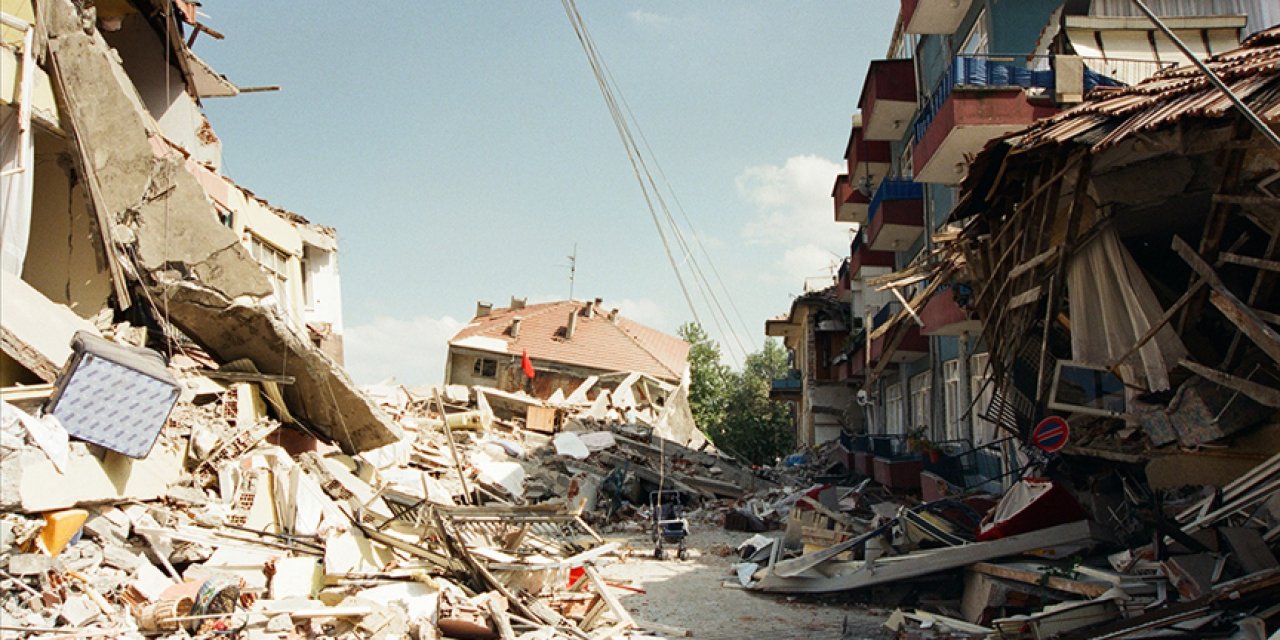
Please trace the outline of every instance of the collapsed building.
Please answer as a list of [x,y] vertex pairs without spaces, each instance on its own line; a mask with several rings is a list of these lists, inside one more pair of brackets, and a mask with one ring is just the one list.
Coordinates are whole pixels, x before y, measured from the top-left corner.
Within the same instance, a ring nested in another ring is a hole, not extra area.
[[1280,442],[1277,209],[1278,37],[1273,3],[1097,2],[955,3],[904,0],[887,59],[871,62],[845,153],[849,165],[832,189],[836,221],[856,223],[848,259],[831,287],[797,296],[790,313],[765,325],[793,351],[794,375],[774,382],[772,397],[798,403],[797,433],[815,484],[789,497],[783,537],[759,542],[741,565],[742,585],[765,592],[828,593],[901,605],[887,623],[900,637],[1063,638],[1231,635],[1269,637],[1277,631]]
[[[687,342],[623,317],[617,308],[605,312],[602,298],[586,301],[569,300],[528,305],[525,299],[512,297],[510,307],[494,309],[491,303],[478,302],[476,316],[449,341],[445,383],[487,387],[492,403],[501,398],[512,404],[528,404],[531,398],[555,403],[591,401],[596,405],[597,420],[611,410],[620,417],[629,410],[643,412],[662,438],[699,449],[708,442],[694,423],[688,400],[690,377]],[[510,396],[515,392],[525,393],[526,399]]]
[[[201,111],[202,100],[241,92],[193,53],[195,43],[221,37],[188,1],[91,2],[8,0],[0,8],[0,133],[3,264],[0,271],[0,637],[54,634],[125,637],[244,633],[251,636],[460,637],[613,637],[639,633],[640,626],[595,572],[594,563],[622,552],[586,523],[590,505],[564,497],[571,484],[580,496],[617,464],[638,496],[651,480],[709,500],[749,489],[751,475],[698,445],[688,410],[684,351],[670,345],[662,370],[587,377],[552,404],[524,394],[453,387],[423,396],[370,394],[356,387],[343,368],[337,232],[259,198],[221,172],[221,142]],[[624,435],[607,431],[606,404],[614,400],[642,408]],[[536,408],[551,417],[549,433],[523,432]],[[628,338],[647,345],[651,335],[640,331]],[[678,443],[660,436],[684,432]]]
[[235,95],[237,89],[195,56],[183,36],[208,32],[196,20],[194,5],[183,3],[116,3],[100,10],[63,2],[17,2],[5,22],[5,68],[18,71],[5,99],[5,261],[6,295],[4,349],[8,384],[36,377],[47,383],[65,358],[38,345],[69,342],[69,335],[32,335],[47,328],[37,319],[26,334],[16,330],[22,316],[38,318],[69,308],[75,317],[106,326],[130,318],[136,327],[157,321],[170,339],[193,341],[224,363],[247,358],[260,373],[294,378],[281,393],[292,417],[356,452],[396,440],[397,428],[364,399],[341,368],[341,315],[335,232],[265,202],[220,174],[220,143],[198,107],[202,97]]

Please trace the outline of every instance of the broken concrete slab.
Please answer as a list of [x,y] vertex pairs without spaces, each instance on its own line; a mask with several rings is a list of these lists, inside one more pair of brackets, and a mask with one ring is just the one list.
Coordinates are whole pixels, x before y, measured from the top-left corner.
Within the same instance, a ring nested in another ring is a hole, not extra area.
[[0,509],[37,513],[89,504],[157,499],[165,495],[168,485],[179,480],[183,472],[181,454],[157,446],[146,459],[136,460],[82,443],[72,442],[65,475],[60,473],[41,450],[23,450],[0,461]]
[[323,584],[323,567],[316,557],[303,556],[277,559],[274,565],[275,572],[271,577],[269,594],[271,599],[280,600],[292,598],[313,598]]
[[275,309],[241,302],[226,297],[214,290],[184,281],[167,281],[165,288],[172,320],[220,359],[232,360],[246,358],[253,360],[260,370],[295,377],[295,383],[283,389],[285,400],[294,416],[337,442],[349,453],[369,450],[399,441],[404,432],[365,395],[360,392],[344,370],[306,339],[293,331]]
[[358,390],[342,369],[283,319],[270,299],[272,288],[263,271],[241,243],[235,232],[220,223],[216,210],[197,178],[186,170],[181,155],[151,141],[160,134],[110,47],[95,30],[86,35],[77,9],[67,0],[50,3],[48,25],[57,74],[68,107],[64,116],[71,124],[95,203],[106,211],[97,211],[108,231],[122,224],[133,238],[139,277],[165,302],[170,320],[224,362],[249,357],[261,371],[296,377],[284,393],[291,412],[353,453],[400,440],[400,429]]
[[[67,307],[50,300],[16,275],[0,271],[0,289],[4,290],[0,298],[0,346],[5,354],[46,382],[53,382],[64,364],[72,354],[71,341],[76,332],[85,331],[93,335],[99,335],[95,326],[77,315]],[[0,381],[5,387],[11,381]]]

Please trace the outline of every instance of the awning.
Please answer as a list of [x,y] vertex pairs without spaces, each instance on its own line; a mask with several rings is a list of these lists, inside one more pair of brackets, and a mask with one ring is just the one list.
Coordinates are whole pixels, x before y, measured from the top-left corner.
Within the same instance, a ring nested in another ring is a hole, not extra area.
[[[1076,54],[1082,57],[1089,68],[1113,79],[1133,85],[1165,68],[1192,63],[1166,36],[1145,18],[1125,17],[1066,16],[1064,23],[1065,33]],[[1247,21],[1247,16],[1187,17],[1167,17],[1162,20],[1196,56],[1202,59],[1237,48],[1241,31]]]

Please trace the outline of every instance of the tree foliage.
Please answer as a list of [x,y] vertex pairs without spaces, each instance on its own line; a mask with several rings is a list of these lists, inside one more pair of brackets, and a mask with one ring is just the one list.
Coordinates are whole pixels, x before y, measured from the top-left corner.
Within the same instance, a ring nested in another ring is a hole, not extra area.
[[786,403],[769,400],[769,392],[773,379],[786,376],[788,369],[786,350],[774,340],[767,340],[762,350],[748,355],[741,371],[734,371],[721,362],[718,345],[710,339],[698,324],[688,323],[679,328],[679,335],[691,344],[689,359],[691,371],[690,401],[693,414],[700,429],[721,449],[755,463],[772,463],[776,457],[789,453],[794,444],[794,429],[791,409]]

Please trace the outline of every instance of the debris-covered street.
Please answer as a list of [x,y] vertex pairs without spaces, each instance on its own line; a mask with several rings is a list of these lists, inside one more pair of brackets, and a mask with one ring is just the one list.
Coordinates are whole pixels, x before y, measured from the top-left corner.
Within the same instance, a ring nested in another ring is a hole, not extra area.
[[[904,0],[891,4],[892,23],[850,21],[850,34],[888,39],[885,57],[855,61],[861,92],[832,139],[845,153],[816,194],[846,255],[790,297],[781,315],[756,318],[764,346],[750,350],[721,302],[697,261],[708,253],[657,193],[658,163],[575,1],[559,3],[619,135],[689,312],[638,299],[574,296],[579,252],[573,237],[566,299],[546,294],[450,311],[468,322],[413,322],[413,341],[371,345],[368,331],[345,331],[338,229],[275,204],[230,178],[204,100],[279,91],[278,85],[238,86],[194,52],[225,37],[202,3],[183,0],[3,0],[0,20],[0,638],[604,640],[682,638],[773,640],[1195,638],[1280,640],[1280,5],[1273,0],[1021,2]],[[432,360],[438,380],[356,379],[349,359]],[[533,271],[526,254],[459,243],[448,257],[489,282],[480,262]],[[356,286],[363,307],[407,306],[449,278],[416,271],[381,278],[407,289],[375,304]],[[604,7],[631,27],[673,33],[702,21]],[[612,249],[614,287],[641,287]],[[438,220],[432,235],[467,232]],[[700,317],[688,284],[707,299]]]

